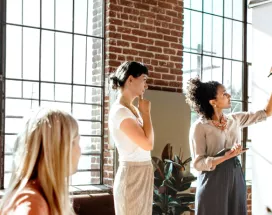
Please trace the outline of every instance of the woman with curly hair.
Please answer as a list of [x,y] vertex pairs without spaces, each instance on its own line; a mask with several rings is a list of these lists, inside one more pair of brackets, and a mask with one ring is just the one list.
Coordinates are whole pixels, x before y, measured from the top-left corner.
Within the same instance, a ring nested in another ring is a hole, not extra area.
[[[272,95],[265,109],[254,112],[242,112],[232,113],[228,115],[223,114],[223,110],[231,107],[231,95],[227,93],[225,87],[217,81],[201,82],[199,78],[189,79],[187,90],[186,101],[197,113],[201,117],[190,127],[190,145],[193,156],[193,165],[195,169],[199,171],[196,191],[195,210],[196,215],[247,215],[246,186],[245,181],[240,162],[236,157],[247,150],[241,147],[241,129],[258,122],[264,121],[267,117],[272,115]],[[229,148],[230,150],[217,157],[216,154],[224,148]]]

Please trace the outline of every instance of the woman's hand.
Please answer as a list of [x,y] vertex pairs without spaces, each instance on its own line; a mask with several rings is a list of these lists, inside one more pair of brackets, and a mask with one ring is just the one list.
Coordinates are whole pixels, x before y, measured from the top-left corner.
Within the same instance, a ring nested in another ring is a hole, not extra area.
[[150,114],[151,106],[151,102],[147,100],[143,99],[143,95],[142,95],[140,96],[139,97],[139,106],[138,108],[141,114]]
[[224,156],[226,160],[230,159],[239,155],[245,152],[247,149],[243,150],[242,146],[240,145],[242,144],[238,144],[236,143],[231,149],[230,151],[226,152]]

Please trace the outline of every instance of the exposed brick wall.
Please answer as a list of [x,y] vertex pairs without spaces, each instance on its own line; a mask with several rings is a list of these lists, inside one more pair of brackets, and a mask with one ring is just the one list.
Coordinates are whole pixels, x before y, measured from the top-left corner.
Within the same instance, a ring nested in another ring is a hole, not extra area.
[[[148,82],[150,89],[161,90],[165,91],[178,92],[182,92],[182,43],[183,21],[183,0],[105,0],[106,21],[105,36],[106,37],[105,50],[106,58],[105,62],[106,76],[113,71],[124,61],[135,61],[142,62],[149,68],[150,74]],[[107,127],[108,107],[109,99],[108,89],[106,86],[105,108],[104,113],[105,127],[104,132],[105,136],[104,147],[104,183],[111,186],[113,182],[113,152],[109,150],[108,141],[108,131]]]
[[[252,199],[252,193],[251,186],[247,186],[247,207],[248,215],[249,215],[253,214],[251,213],[252,211],[252,201],[251,203]],[[193,193],[195,193],[196,189],[195,188],[191,188],[190,192],[191,191]],[[193,211],[192,213],[191,211],[190,215],[194,215]]]

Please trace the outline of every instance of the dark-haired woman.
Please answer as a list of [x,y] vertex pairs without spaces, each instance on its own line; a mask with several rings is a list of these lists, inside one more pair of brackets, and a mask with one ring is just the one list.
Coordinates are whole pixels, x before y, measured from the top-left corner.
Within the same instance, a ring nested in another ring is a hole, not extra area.
[[[199,171],[196,194],[195,211],[196,215],[247,215],[246,186],[244,176],[237,156],[244,152],[241,146],[241,136],[240,138],[241,129],[258,122],[264,121],[267,117],[272,115],[272,96],[265,109],[253,113],[249,112],[244,112],[232,113],[228,115],[223,115],[223,110],[231,107],[230,96],[223,85],[215,81],[205,82],[201,82],[198,78],[189,80],[187,90],[186,101],[201,117],[191,126],[190,133],[190,145],[193,156],[193,167]],[[218,157],[214,155],[224,148],[231,148],[231,150]]]
[[[117,99],[111,107],[109,115],[109,130],[119,153],[119,167],[115,177],[114,188],[114,202],[116,215],[152,215],[153,188],[153,170],[150,152],[153,148],[154,140],[154,136],[150,112],[151,105],[149,101],[143,99],[143,94],[148,87],[146,82],[148,75],[148,71],[147,67],[140,63],[136,62],[123,62],[111,76],[112,88],[118,90],[119,94]],[[133,105],[133,101],[138,97],[138,108]]]

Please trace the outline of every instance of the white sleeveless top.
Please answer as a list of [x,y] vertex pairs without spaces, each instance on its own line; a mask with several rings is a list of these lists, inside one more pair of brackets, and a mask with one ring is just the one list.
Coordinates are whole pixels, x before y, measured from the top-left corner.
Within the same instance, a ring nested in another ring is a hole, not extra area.
[[119,161],[132,161],[136,162],[147,161],[151,160],[151,155],[150,151],[145,150],[140,147],[129,138],[120,128],[121,122],[126,119],[130,118],[135,120],[141,127],[143,123],[143,121],[137,108],[135,108],[137,111],[140,118],[138,118],[126,107],[122,105],[118,102],[116,101],[111,107],[109,115],[109,128],[110,134],[112,137],[117,148],[119,155]]

